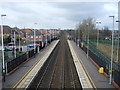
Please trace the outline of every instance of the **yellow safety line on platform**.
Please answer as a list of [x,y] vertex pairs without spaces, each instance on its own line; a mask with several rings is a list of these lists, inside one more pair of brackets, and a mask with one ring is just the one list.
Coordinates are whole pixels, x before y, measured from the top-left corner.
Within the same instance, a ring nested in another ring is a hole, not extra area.
[[[83,89],[89,88],[93,89],[91,88],[96,89],[96,87],[91,78],[85,67],[81,61],[79,59],[76,53],[73,48],[73,47],[68,39],[68,43],[70,48],[71,53],[73,57],[76,68],[79,78],[80,81]],[[80,71],[80,69],[81,69],[81,70]],[[83,73],[80,73],[81,72]]]

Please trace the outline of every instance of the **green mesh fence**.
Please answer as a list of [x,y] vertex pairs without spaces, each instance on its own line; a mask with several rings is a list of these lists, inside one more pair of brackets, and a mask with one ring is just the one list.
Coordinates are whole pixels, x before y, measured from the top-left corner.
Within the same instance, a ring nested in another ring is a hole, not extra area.
[[[106,56],[101,52],[93,45],[92,44],[90,40],[89,45],[89,49],[100,58],[101,58],[101,60],[106,62],[106,63],[110,65],[111,61],[111,59]],[[113,69],[116,70],[120,71],[120,66],[114,62],[113,63]],[[85,41],[84,42],[87,46],[87,41]]]
[[[112,43],[112,41],[110,40],[99,40],[98,42],[104,44],[106,44],[111,45]],[[90,40],[90,42],[97,43],[97,41],[98,40]],[[114,45],[117,46],[118,45],[118,41],[114,41]]]

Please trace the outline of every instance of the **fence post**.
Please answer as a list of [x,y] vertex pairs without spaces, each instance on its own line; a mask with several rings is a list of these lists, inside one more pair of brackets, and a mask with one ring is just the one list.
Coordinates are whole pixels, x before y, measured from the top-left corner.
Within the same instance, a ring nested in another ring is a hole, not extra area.
[[5,63],[6,65],[6,76],[8,72],[7,69],[7,63]]
[[39,45],[37,48],[39,54]]

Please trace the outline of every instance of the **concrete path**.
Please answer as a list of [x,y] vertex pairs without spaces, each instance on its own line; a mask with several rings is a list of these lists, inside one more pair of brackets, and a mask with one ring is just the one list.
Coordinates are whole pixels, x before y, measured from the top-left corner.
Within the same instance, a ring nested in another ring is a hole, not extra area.
[[57,42],[55,41],[54,41],[47,47],[46,47],[40,51],[40,53],[35,56],[35,59],[34,57],[31,59],[26,63],[20,67],[20,68],[10,75],[6,76],[6,82],[2,83],[2,88],[13,88],[18,81],[27,73],[27,71],[31,70],[30,69],[35,63],[36,62],[41,59],[43,55],[47,52],[48,52],[48,51],[51,47],[52,46]]
[[90,76],[94,83],[96,87],[96,88],[100,88],[100,89],[104,88],[109,89],[115,89],[115,87],[114,86],[109,84],[109,79],[102,74],[99,73],[97,68],[92,62],[89,58],[88,59],[85,53],[83,53],[83,51],[77,46],[76,46],[75,42],[71,41],[70,41],[72,46],[74,47],[74,51],[75,50],[78,57],[81,62],[82,60],[82,62]]

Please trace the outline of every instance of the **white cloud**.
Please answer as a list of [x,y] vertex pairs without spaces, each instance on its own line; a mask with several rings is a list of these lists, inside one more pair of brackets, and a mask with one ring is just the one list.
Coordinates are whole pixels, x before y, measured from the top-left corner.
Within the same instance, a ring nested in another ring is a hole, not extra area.
[[1,0],[1,2],[118,2],[120,0]]
[[[92,17],[96,19],[101,21],[102,23],[101,27],[105,25],[111,27],[112,23],[110,21],[109,15],[113,15],[114,14],[117,18],[117,3],[112,4],[112,5],[114,8],[111,7],[111,2],[91,2],[62,2],[58,3],[52,2],[28,2],[30,3],[26,2],[3,2],[5,3],[0,3],[0,9],[1,13],[0,14],[5,13],[8,15],[6,16],[8,17],[4,18],[4,22],[11,26],[17,26],[21,28],[26,27],[35,28],[35,27],[34,23],[36,22],[38,23],[37,28],[75,28],[77,23],[88,17]],[[110,13],[113,12],[115,13]]]

